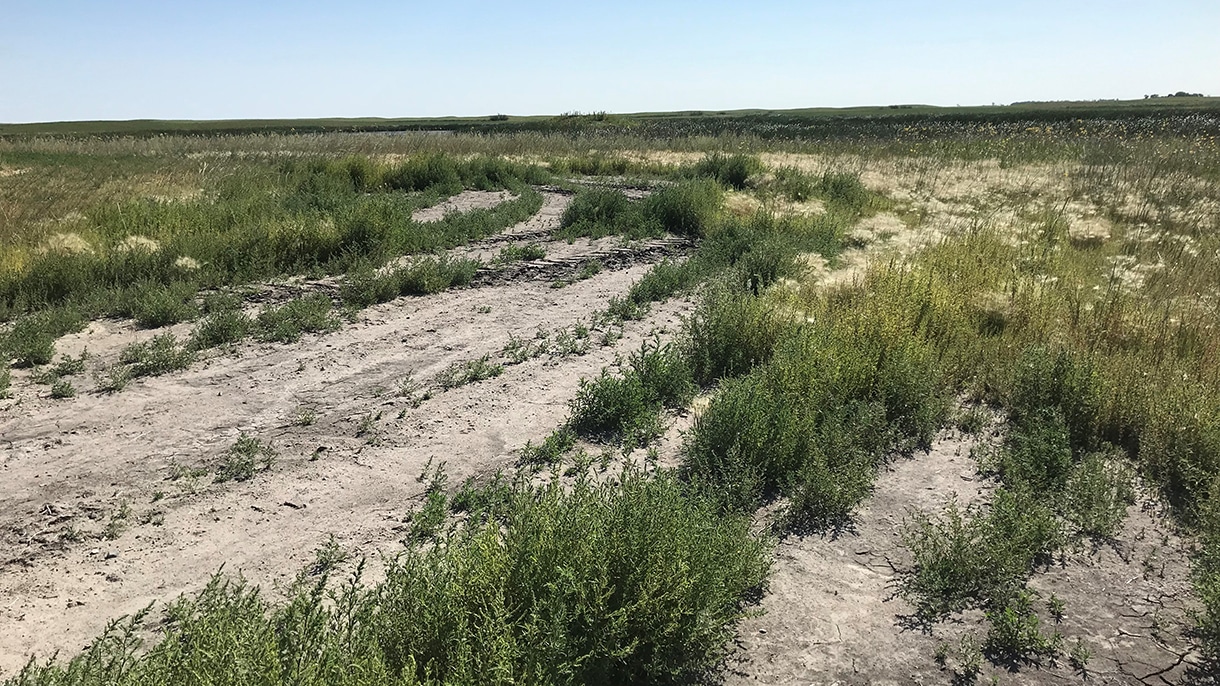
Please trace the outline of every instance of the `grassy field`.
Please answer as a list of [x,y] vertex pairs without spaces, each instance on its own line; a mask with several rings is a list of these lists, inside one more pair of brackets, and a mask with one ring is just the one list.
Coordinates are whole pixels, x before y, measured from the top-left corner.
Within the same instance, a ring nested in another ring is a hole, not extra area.
[[[491,266],[546,260],[562,241],[686,239],[689,253],[659,262],[559,342],[510,340],[498,362],[484,355],[446,370],[437,393],[499,377],[506,366],[587,349],[591,329],[606,341],[672,298],[691,298],[690,314],[575,386],[565,422],[493,477],[452,486],[442,467],[419,476],[425,490],[400,550],[373,574],[327,547],[280,599],[225,575],[162,608],[117,621],[84,653],[28,665],[10,684],[193,683],[687,683],[720,678],[738,624],[766,592],[775,541],[850,532],[856,513],[894,462],[923,455],[949,428],[975,436],[994,423],[997,439],[973,454],[986,499],[907,514],[895,592],[912,608],[912,622],[934,636],[952,622],[970,630],[931,655],[955,684],[1057,669],[1063,678],[1088,679],[1098,634],[1062,632],[1057,621],[1073,607],[1037,591],[1039,576],[1074,550],[1118,545],[1132,507],[1163,508],[1190,561],[1194,596],[1182,677],[1209,684],[1220,662],[1220,107],[1214,98],[1160,98],[1138,102],[1035,104],[991,108],[590,115],[500,120],[86,123],[0,126],[0,349],[22,378],[0,371],[0,391],[41,382],[70,403],[83,359],[55,355],[57,339],[98,319],[123,319],[153,331],[190,322],[188,340],[166,333],[127,348],[90,393],[119,393],[130,380],[182,370],[247,340],[284,342],[351,326],[365,307],[469,286],[484,263],[451,252],[516,225],[542,208],[541,186],[572,194],[549,249],[533,242],[500,249]],[[503,204],[420,223],[410,214],[468,190],[511,191]],[[227,458],[243,481],[272,468],[275,454],[244,434]],[[264,304],[261,288],[286,282],[332,286]],[[667,466],[658,456],[676,416],[693,418]]]

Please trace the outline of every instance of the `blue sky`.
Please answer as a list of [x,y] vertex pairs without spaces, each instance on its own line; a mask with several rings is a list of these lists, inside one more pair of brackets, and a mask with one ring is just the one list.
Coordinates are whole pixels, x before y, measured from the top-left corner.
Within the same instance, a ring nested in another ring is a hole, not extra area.
[[549,113],[604,110],[614,112],[918,103],[946,105],[1041,100],[1124,98],[1181,90],[1220,94],[1220,0],[909,1],[609,2],[313,2],[0,0],[0,122],[150,118],[199,119],[349,116],[416,116]]

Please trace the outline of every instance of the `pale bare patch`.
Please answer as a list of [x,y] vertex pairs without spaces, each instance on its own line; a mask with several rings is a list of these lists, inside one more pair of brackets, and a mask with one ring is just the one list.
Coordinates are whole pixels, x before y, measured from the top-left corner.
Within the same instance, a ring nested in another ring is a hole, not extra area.
[[116,248],[120,252],[132,252],[155,253],[160,249],[160,244],[154,239],[145,236],[137,235],[127,236]]
[[706,157],[706,153],[651,150],[649,151],[634,151],[624,152],[623,156],[629,160],[637,162],[677,166],[696,163]]
[[434,222],[445,218],[448,214],[468,212],[477,209],[490,209],[516,197],[510,191],[488,191],[466,190],[434,206],[417,210],[412,215],[412,220],[418,222]]
[[1103,217],[1082,217],[1073,220],[1069,229],[1069,236],[1072,243],[1078,247],[1096,247],[1102,245],[1111,238],[1112,226],[1110,222]]
[[199,261],[188,256],[180,256],[175,260],[174,265],[177,268],[184,271],[194,271],[200,269],[202,265]]
[[18,176],[26,173],[30,170],[27,168],[0,168],[0,178],[5,178]]
[[49,237],[38,249],[39,254],[55,253],[62,254],[90,254],[94,252],[93,246],[85,239],[77,233],[56,233]]

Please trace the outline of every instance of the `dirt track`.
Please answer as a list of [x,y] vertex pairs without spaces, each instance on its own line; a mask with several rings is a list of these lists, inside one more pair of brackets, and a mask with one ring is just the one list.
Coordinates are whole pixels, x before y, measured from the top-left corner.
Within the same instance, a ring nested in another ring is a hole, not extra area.
[[[555,258],[486,275],[488,285],[418,298],[406,298],[362,311],[357,321],[330,335],[308,337],[294,345],[245,343],[234,355],[219,355],[179,373],[134,382],[115,396],[84,393],[71,400],[50,400],[44,387],[24,383],[25,373],[15,374],[16,400],[6,401],[0,420],[0,476],[7,485],[0,493],[0,670],[12,671],[31,653],[79,650],[113,618],[198,588],[221,567],[268,587],[290,581],[331,533],[349,551],[372,556],[394,550],[425,486],[416,480],[429,460],[445,461],[451,484],[511,465],[525,440],[539,440],[561,423],[582,376],[592,376],[659,326],[676,330],[685,300],[658,306],[646,320],[627,324],[623,338],[605,348],[594,330],[588,354],[538,358],[504,368],[503,376],[442,392],[416,407],[395,393],[407,374],[425,384],[450,364],[498,354],[511,335],[530,340],[539,328],[552,330],[578,323],[625,290],[670,249],[620,250],[612,240],[546,243]],[[211,477],[173,476],[195,468],[213,469],[241,432],[271,442],[280,455],[271,470],[243,483],[210,484]],[[58,351],[74,355],[88,347],[94,366],[111,362],[124,345],[160,332],[135,330],[129,323],[99,322],[59,342]],[[539,239],[556,226],[565,197],[549,193],[543,213],[507,233]],[[591,258],[604,261],[601,273],[559,289],[551,283]],[[113,541],[99,537],[114,516],[123,530]],[[316,416],[309,427],[293,420],[303,412]]]
[[[199,588],[222,567],[270,590],[291,581],[332,533],[346,551],[371,557],[395,551],[425,487],[416,479],[430,462],[445,462],[451,485],[510,466],[526,440],[538,441],[563,421],[580,377],[594,374],[660,327],[674,332],[692,305],[682,298],[656,307],[645,321],[628,323],[621,340],[603,348],[595,331],[587,355],[544,356],[504,368],[503,376],[442,392],[416,406],[396,392],[407,375],[426,384],[450,364],[498,354],[508,340],[576,324],[623,292],[657,260],[686,253],[691,246],[674,238],[624,246],[617,239],[550,241],[568,196],[546,191],[543,210],[529,221],[454,253],[489,259],[510,242],[541,242],[548,258],[479,272],[474,287],[367,308],[338,332],[288,345],[245,343],[233,354],[218,354],[181,373],[134,382],[122,393],[52,401],[45,386],[26,384],[27,372],[14,372],[15,397],[0,409],[0,672],[12,673],[31,654],[74,653],[100,632],[111,619]],[[910,608],[893,594],[896,575],[908,562],[900,545],[901,524],[912,508],[935,510],[953,492],[963,502],[988,495],[975,476],[964,437],[945,433],[932,452],[897,462],[879,481],[849,530],[835,537],[790,538],[780,542],[763,615],[745,621],[725,675],[726,683],[949,683],[951,675],[932,660],[937,643],[987,629],[976,615],[938,626],[931,635],[903,626]],[[1102,683],[1169,683],[1181,676],[1188,583],[1182,542],[1150,532],[1169,530],[1163,520],[1136,508],[1114,547],[1081,552],[1033,578],[1032,586],[1067,601],[1064,634],[1086,637],[1094,649],[1094,679]],[[211,483],[211,476],[190,476],[193,469],[212,471],[242,431],[273,444],[279,456],[271,470],[244,482]],[[95,366],[112,362],[124,345],[160,333],[136,330],[129,322],[99,322],[59,342],[58,352],[76,355],[87,347]],[[1002,683],[1077,680],[1066,664],[999,675]],[[277,300],[305,290],[334,291],[332,282],[268,285],[265,300]],[[689,415],[676,422],[662,443],[662,462],[671,466]],[[603,271],[559,289],[551,282],[571,278],[596,259]],[[463,196],[470,207],[490,201],[480,196]],[[860,255],[844,258],[850,274]],[[112,522],[113,541],[101,535]]]

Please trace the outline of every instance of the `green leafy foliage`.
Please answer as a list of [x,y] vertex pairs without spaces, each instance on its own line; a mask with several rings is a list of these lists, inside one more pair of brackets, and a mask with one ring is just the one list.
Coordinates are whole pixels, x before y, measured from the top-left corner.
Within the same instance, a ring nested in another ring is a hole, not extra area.
[[708,676],[724,657],[737,620],[743,616],[741,600],[758,590],[769,565],[766,544],[749,536],[747,517],[724,517],[668,476],[651,480],[628,470],[616,482],[598,485],[581,479],[572,487],[498,486],[492,499],[501,518],[476,520],[443,534],[435,545],[414,545],[388,565],[383,581],[367,586],[361,580],[362,563],[351,581],[330,589],[325,570],[316,582],[294,584],[283,602],[272,603],[242,582],[217,576],[200,592],[173,603],[157,640],[145,649],[139,639],[150,611],[114,624],[81,655],[66,664],[32,662],[7,682],[10,686],[174,683],[331,685],[508,683],[677,684]]
[[269,307],[259,314],[254,323],[254,335],[259,341],[290,343],[298,341],[304,333],[324,333],[337,330],[340,326],[340,322],[332,313],[333,304],[325,294],[316,293],[292,300],[278,307]]

